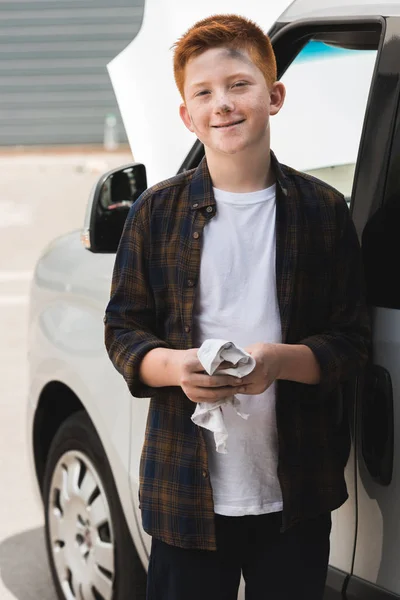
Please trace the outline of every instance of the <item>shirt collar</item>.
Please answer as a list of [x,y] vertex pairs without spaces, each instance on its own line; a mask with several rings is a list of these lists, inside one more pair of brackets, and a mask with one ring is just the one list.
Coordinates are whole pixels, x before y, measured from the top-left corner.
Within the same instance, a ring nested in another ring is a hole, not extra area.
[[[211,206],[215,206],[216,202],[214,196],[212,183],[206,159],[206,157],[204,157],[196,169],[192,178],[190,186],[190,201],[192,210],[196,210]],[[274,171],[277,185],[285,196],[287,196],[288,184],[287,178],[282,169],[280,164],[272,150],[271,153],[271,166]]]
[[270,154],[271,158],[271,166],[275,174],[276,180],[277,185],[285,196],[287,197],[289,184],[288,179],[284,172],[283,173],[282,167],[273,151],[271,150]]
[[204,157],[196,169],[192,178],[190,186],[190,194],[189,196],[192,210],[197,210],[209,206],[215,206],[215,200],[212,187],[212,183],[207,164],[206,158]]

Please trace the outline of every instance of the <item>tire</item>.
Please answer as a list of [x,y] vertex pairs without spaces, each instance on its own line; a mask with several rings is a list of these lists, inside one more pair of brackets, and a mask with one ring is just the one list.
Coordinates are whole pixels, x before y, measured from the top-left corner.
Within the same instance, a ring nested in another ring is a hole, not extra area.
[[146,574],[134,546],[119,499],[110,466],[100,440],[87,414],[83,412],[78,412],[69,417],[61,426],[53,439],[47,460],[44,478],[45,535],[50,568],[59,600],[145,600]]

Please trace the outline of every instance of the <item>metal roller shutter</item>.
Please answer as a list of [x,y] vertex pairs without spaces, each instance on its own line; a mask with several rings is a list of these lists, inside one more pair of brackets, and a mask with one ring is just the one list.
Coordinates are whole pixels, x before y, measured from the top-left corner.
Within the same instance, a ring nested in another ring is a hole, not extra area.
[[143,15],[143,0],[0,0],[0,145],[94,144],[103,142],[104,122],[107,114],[112,113],[117,117],[119,140],[125,142],[126,138],[109,77],[105,65],[132,40],[140,28]]

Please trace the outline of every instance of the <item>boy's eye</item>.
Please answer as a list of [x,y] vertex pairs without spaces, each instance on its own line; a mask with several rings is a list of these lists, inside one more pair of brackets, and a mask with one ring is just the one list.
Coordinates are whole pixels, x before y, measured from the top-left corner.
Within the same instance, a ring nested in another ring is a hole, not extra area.
[[203,90],[199,91],[196,95],[197,96],[203,96],[209,93],[209,91],[207,90]]
[[235,87],[242,87],[246,85],[247,85],[247,83],[243,81],[239,81],[241,82],[237,82],[232,86]]

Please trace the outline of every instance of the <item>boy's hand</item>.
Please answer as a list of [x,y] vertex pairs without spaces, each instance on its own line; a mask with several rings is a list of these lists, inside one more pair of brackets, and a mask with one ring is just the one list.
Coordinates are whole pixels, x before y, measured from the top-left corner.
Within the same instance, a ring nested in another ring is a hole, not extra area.
[[197,356],[197,349],[195,348],[183,352],[179,372],[179,383],[188,398],[193,402],[214,402],[231,397],[238,392],[238,388],[241,384],[242,380],[233,376],[225,375],[215,375],[211,376],[205,373],[204,369]]
[[257,343],[244,348],[256,361],[256,365],[254,369],[250,374],[243,378],[243,384],[235,392],[251,395],[255,395],[263,393],[279,376],[281,367],[279,354],[277,351],[276,344]]

